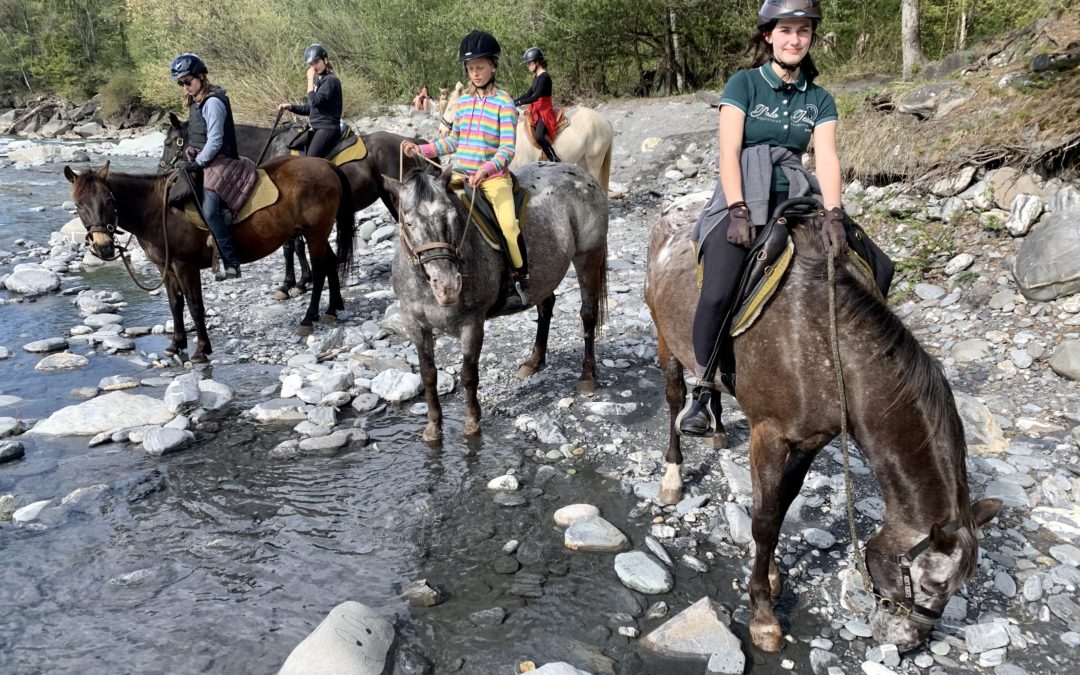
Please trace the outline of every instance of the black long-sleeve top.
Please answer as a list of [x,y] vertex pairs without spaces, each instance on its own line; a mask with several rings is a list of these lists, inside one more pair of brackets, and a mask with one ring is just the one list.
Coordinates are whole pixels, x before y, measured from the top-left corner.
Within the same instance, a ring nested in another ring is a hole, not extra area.
[[552,96],[553,87],[552,80],[548,73],[544,72],[536,76],[527,92],[514,100],[515,105],[524,105],[532,103],[540,98]]
[[304,104],[293,104],[290,109],[294,114],[310,116],[309,122],[312,129],[339,129],[343,110],[343,98],[340,80],[332,73],[325,73],[316,80],[313,91],[308,92],[308,101]]

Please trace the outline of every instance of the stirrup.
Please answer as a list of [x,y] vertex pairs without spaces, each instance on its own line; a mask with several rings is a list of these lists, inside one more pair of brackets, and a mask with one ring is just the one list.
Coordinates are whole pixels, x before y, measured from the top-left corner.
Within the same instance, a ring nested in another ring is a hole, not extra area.
[[675,420],[675,427],[680,436],[697,437],[712,437],[716,432],[717,421],[711,405],[711,399],[714,387],[709,384],[700,383],[694,389],[691,395]]

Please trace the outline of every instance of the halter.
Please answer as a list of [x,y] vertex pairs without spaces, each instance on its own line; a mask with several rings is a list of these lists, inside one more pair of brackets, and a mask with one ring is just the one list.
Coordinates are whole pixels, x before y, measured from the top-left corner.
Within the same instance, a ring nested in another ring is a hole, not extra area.
[[177,146],[177,151],[174,155],[171,161],[167,162],[163,160],[159,160],[159,166],[163,169],[175,166],[176,163],[182,155],[182,150],[185,144],[184,137],[178,136],[173,143]]
[[[901,556],[864,548],[864,555],[873,555],[883,560],[897,565],[900,571],[904,596],[902,600],[898,602],[881,594],[878,584],[871,578],[864,578],[867,592],[874,598],[878,607],[895,616],[932,626],[941,618],[942,612],[936,611],[917,603],[915,599],[915,589],[910,569],[916,558],[929,547],[930,539],[928,535]],[[960,522],[957,518],[942,529],[945,534],[953,534],[960,528]],[[923,586],[923,591],[938,598],[942,596],[929,592]]]
[[[471,200],[465,226],[457,246],[441,241],[428,242],[418,245],[414,245],[405,226],[399,198],[398,203],[398,216],[399,234],[406,258],[413,267],[419,267],[424,276],[428,278],[424,265],[437,260],[449,260],[456,263],[462,260],[462,254],[469,228],[473,220],[473,204]],[[403,182],[404,166],[404,145],[399,147],[399,182]],[[437,169],[442,167],[428,158],[419,156]]]

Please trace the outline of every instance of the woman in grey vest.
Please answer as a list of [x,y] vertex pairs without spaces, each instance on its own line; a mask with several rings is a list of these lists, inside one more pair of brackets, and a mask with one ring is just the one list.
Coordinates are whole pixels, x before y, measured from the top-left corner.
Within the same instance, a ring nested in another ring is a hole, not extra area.
[[[714,373],[704,372],[716,349],[722,381],[733,384],[735,367],[730,339],[717,340],[729,330],[729,316],[757,227],[764,226],[775,207],[786,199],[814,195],[823,203],[825,214],[820,235],[826,248],[840,254],[847,246],[852,225],[841,207],[841,174],[836,142],[838,115],[832,95],[813,82],[818,73],[809,54],[821,17],[820,0],[764,0],[750,45],[756,55],[751,67],[730,77],[721,98],[719,120],[719,181],[693,232],[702,271],[701,291],[694,321],[693,337],[698,384],[676,422],[680,435],[712,437],[716,423],[710,406]],[[893,271],[891,262],[866,236],[851,242],[872,267],[881,292],[887,295]],[[816,177],[805,170],[800,159],[813,140]]]
[[231,235],[232,213],[227,213],[221,197],[215,189],[217,169],[232,159],[238,158],[235,130],[230,102],[224,89],[209,82],[207,65],[196,54],[184,53],[174,58],[170,68],[171,79],[184,89],[184,105],[189,112],[187,157],[177,162],[177,167],[190,171],[204,171],[201,207],[202,214],[212,232],[225,268],[225,279],[236,279],[240,277],[240,264]]

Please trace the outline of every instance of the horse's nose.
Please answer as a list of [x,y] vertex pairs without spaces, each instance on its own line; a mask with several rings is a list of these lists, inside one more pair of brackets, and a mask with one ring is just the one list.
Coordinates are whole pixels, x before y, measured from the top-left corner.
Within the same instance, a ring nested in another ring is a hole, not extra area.
[[436,300],[439,305],[445,307],[455,306],[459,300],[461,288],[461,279],[460,274],[455,271],[432,274],[430,278],[430,285]]

